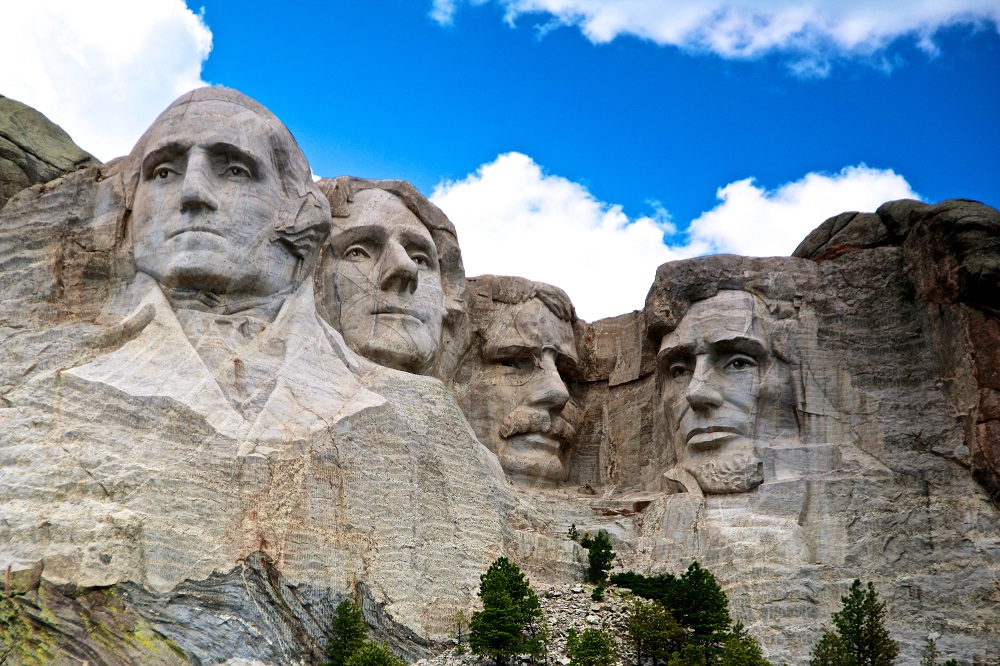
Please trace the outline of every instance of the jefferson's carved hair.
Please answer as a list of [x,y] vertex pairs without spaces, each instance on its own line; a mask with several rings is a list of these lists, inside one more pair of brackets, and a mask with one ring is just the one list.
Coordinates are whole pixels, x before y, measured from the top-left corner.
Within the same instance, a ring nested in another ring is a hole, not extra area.
[[420,221],[428,230],[436,246],[442,284],[445,325],[453,322],[465,311],[463,295],[465,287],[465,272],[454,226],[441,209],[428,200],[411,184],[402,180],[371,180],[347,176],[342,176],[332,179],[323,179],[317,184],[330,203],[332,217],[344,218],[350,216],[350,205],[358,193],[365,190],[382,190],[398,198]]
[[276,239],[285,243],[294,254],[303,260],[308,268],[302,275],[308,275],[318,255],[319,247],[330,231],[329,204],[319,187],[314,183],[308,163],[300,148],[288,129],[275,115],[256,101],[237,91],[222,87],[203,87],[184,94],[163,111],[146,131],[126,158],[123,167],[126,209],[131,213],[141,174],[141,167],[151,132],[163,121],[186,112],[190,105],[205,103],[226,103],[245,108],[259,117],[266,127],[272,162],[278,177],[284,201],[275,225]]

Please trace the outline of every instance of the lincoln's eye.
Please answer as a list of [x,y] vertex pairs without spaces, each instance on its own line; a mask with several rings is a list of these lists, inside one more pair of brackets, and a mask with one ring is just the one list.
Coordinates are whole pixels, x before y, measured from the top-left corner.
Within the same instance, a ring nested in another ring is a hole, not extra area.
[[752,359],[746,356],[737,356],[730,359],[725,365],[726,369],[737,371],[742,371],[757,367],[757,363]]
[[669,373],[672,378],[676,379],[681,377],[688,373],[689,371],[687,367],[681,364],[674,364],[669,367]]

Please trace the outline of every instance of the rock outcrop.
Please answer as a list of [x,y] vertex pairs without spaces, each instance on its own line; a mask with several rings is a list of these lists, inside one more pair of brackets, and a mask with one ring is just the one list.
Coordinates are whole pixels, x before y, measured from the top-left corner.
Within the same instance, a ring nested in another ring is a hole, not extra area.
[[360,602],[374,634],[414,661],[445,649],[452,615],[474,610],[480,573],[500,554],[517,561],[541,591],[582,581],[587,556],[566,530],[607,530],[617,554],[616,570],[681,573],[695,559],[714,572],[730,597],[733,617],[746,625],[775,663],[802,664],[854,578],[872,580],[888,605],[890,630],[901,645],[901,663],[912,664],[932,632],[942,653],[967,665],[997,664],[1000,637],[1000,212],[976,202],[889,202],[874,213],[847,213],[822,223],[790,258],[703,257],[661,265],[643,310],[591,323],[581,322],[560,289],[514,277],[465,278],[455,227],[408,183],[341,178],[315,184],[294,139],[271,113],[235,91],[202,88],[175,101],[125,158],[75,169],[43,187],[22,188],[0,211],[0,563],[8,573],[0,604],[0,659],[12,663],[318,663],[334,607],[347,595]]

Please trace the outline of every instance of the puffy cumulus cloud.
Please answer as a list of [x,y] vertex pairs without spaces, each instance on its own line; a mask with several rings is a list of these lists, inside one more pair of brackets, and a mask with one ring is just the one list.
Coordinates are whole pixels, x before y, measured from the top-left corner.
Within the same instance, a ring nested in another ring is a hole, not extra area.
[[860,165],[845,168],[836,174],[809,173],[803,178],[769,191],[754,184],[754,179],[750,178],[728,184],[716,191],[721,204],[692,221],[687,229],[689,249],[698,253],[731,253],[752,256],[770,256],[789,255],[807,234],[827,218],[846,211],[873,211],[884,202],[895,199],[920,198],[903,177],[890,170],[875,169]]
[[518,275],[560,286],[568,292],[582,318],[592,320],[641,308],[658,264],[680,257],[664,244],[664,235],[674,230],[664,213],[630,220],[619,207],[599,201],[584,187],[559,176],[548,175],[528,156],[514,152],[501,155],[462,180],[444,182],[438,185],[430,198],[450,217],[457,229],[468,276],[490,273]]
[[[1000,25],[1000,0],[885,0],[878,2],[862,0],[629,0],[492,0],[504,7],[508,23],[512,24],[521,14],[548,14],[552,19],[543,27],[548,30],[553,23],[577,27],[594,43],[606,43],[620,35],[633,35],[659,44],[715,53],[725,58],[751,58],[773,51],[786,51],[799,55],[793,67],[800,74],[823,74],[828,68],[827,59],[832,55],[871,55],[901,36],[908,35],[915,37],[919,46],[929,53],[937,53],[933,37],[940,28],[957,24]],[[451,22],[459,6],[465,3],[481,5],[487,0],[435,0],[431,15],[441,23]]]
[[0,42],[0,93],[35,107],[65,129],[78,145],[104,160],[127,153],[156,115],[181,93],[206,84],[201,79],[201,67],[212,47],[212,35],[201,16],[194,14],[182,0],[105,0],[101,2],[81,2],[77,0],[35,0],[9,3],[4,7],[4,35]]
[[[872,211],[889,199],[919,198],[902,177],[890,171],[854,166],[832,175],[813,173],[769,192],[755,185],[752,178],[735,182],[718,189],[719,205],[695,219],[679,235],[666,210],[654,203],[655,214],[630,220],[620,206],[600,201],[583,186],[556,175],[547,174],[529,156],[514,152],[501,155],[462,180],[442,182],[430,197],[456,224],[468,276],[491,273],[517,275],[558,285],[567,291],[582,317],[590,321],[641,308],[657,266],[667,261],[720,252],[760,256],[788,255],[806,235],[828,217],[849,210]],[[665,236],[681,238],[667,243]]]

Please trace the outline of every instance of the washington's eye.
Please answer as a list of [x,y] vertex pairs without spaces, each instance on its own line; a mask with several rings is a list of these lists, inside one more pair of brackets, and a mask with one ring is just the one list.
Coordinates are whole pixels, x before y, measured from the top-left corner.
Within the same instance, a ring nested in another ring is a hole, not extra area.
[[157,179],[164,179],[168,178],[170,174],[170,170],[166,167],[159,167],[153,170],[153,177]]

